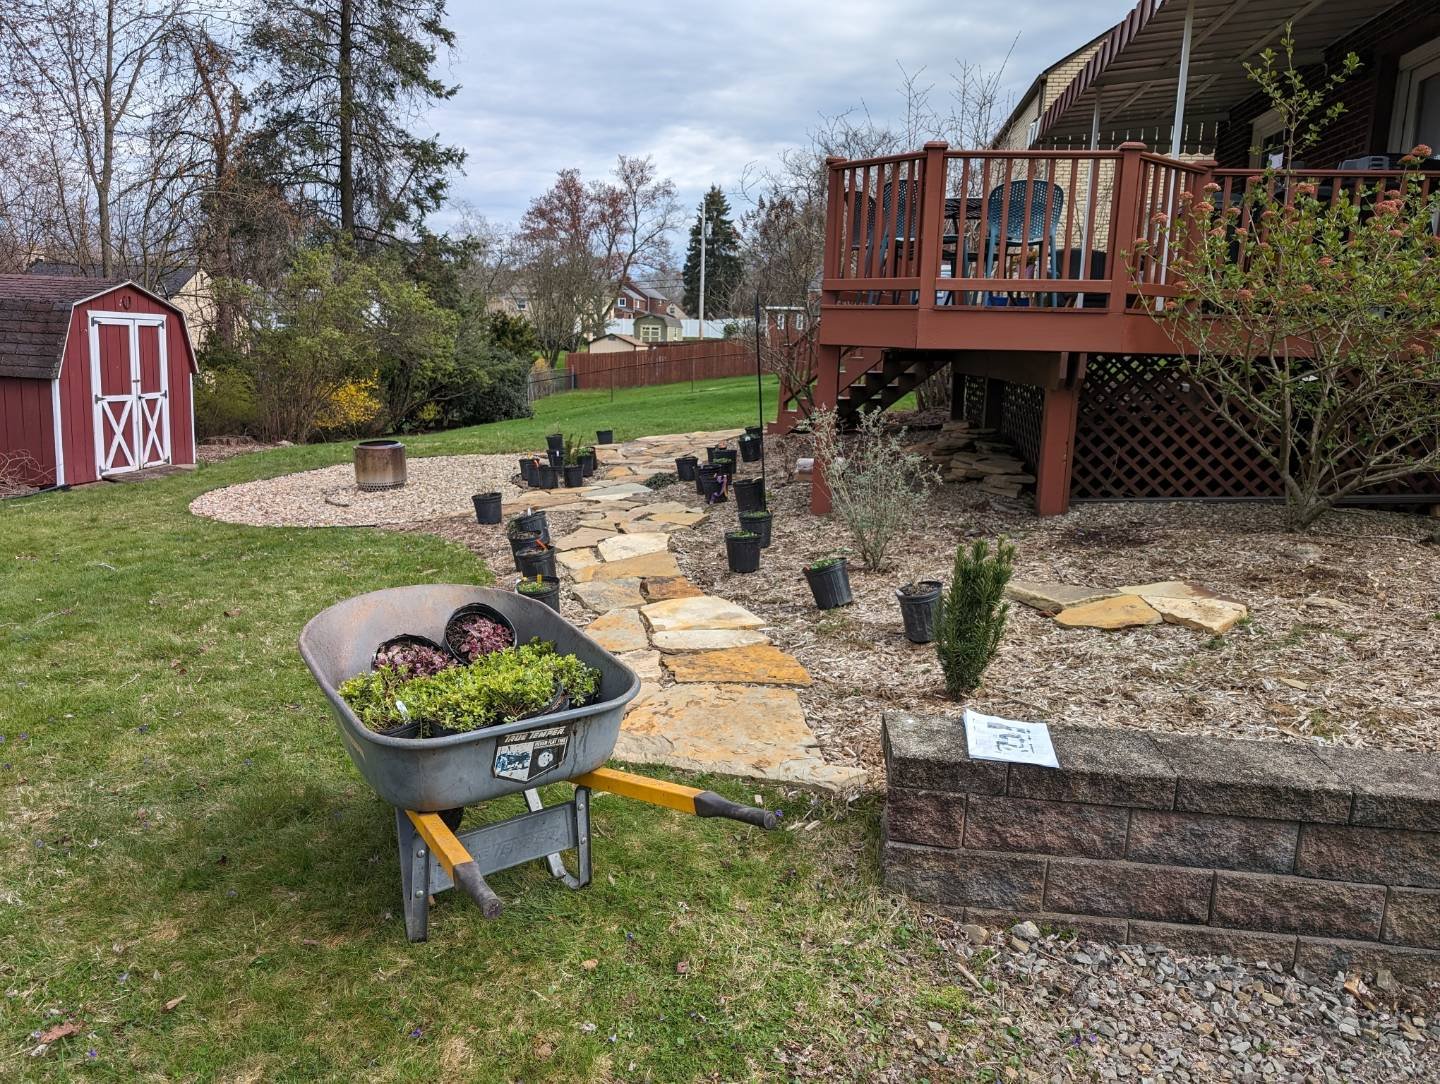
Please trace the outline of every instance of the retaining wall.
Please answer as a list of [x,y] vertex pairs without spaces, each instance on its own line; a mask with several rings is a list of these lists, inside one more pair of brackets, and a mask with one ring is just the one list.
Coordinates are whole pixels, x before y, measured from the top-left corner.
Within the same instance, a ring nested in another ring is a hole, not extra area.
[[883,859],[887,884],[919,900],[991,925],[1028,918],[1097,939],[1170,945],[1180,951],[1230,954],[1307,967],[1315,972],[1388,970],[1406,982],[1440,979],[1440,758],[1410,754],[1082,728],[1051,728],[1060,770],[969,759],[960,718],[888,713],[883,723],[888,782]]

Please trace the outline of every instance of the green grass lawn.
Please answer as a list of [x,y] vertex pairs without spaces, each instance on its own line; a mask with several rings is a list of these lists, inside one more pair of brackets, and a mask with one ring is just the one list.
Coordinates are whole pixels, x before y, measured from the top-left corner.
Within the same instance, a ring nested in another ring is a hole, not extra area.
[[[465,549],[427,537],[365,530],[278,530],[231,526],[189,516],[187,502],[215,486],[345,459],[348,446],[317,446],[254,454],[157,482],[97,486],[0,504],[0,639],[6,657],[0,699],[0,1080],[656,1080],[789,1078],[774,1051],[813,1047],[805,1062],[823,1075],[865,1077],[893,1058],[892,1029],[934,1022],[963,1031],[971,1012],[912,914],[877,888],[875,804],[846,807],[722,778],[700,781],[742,801],[759,792],[803,829],[764,834],[727,822],[699,821],[602,794],[595,803],[594,885],[571,893],[536,866],[493,876],[508,912],[489,924],[463,899],[447,893],[434,908],[428,944],[405,942],[390,814],[351,767],[294,644],[302,622],[338,598],[414,582],[487,582],[491,575]],[[575,393],[541,401],[537,418],[415,439],[420,453],[531,449],[546,431],[612,426],[619,436],[741,424],[753,419],[753,383],[726,381],[629,393]],[[68,1021],[80,1029],[36,1058],[36,1034]]]

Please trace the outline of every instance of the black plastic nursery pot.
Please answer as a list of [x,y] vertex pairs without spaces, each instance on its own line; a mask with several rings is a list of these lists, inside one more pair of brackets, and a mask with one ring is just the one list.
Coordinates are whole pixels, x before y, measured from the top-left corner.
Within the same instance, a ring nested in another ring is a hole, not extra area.
[[737,480],[732,483],[732,488],[735,494],[738,512],[742,515],[747,512],[762,510],[766,507],[766,499],[763,479],[758,478]]
[[578,463],[566,464],[563,469],[564,485],[570,488],[578,488],[584,485],[584,473],[582,464]]
[[560,603],[559,596],[560,582],[557,576],[545,576],[538,582],[544,586],[541,590],[532,589],[521,591],[520,587],[528,582],[533,585],[537,581],[532,577],[528,580],[518,579],[515,584],[515,590],[526,597],[541,602],[556,612],[560,613]]
[[521,514],[512,518],[509,527],[511,532],[526,531],[538,532],[541,538],[546,544],[550,544],[551,539],[546,512],[542,509]]
[[934,642],[942,586],[940,581],[928,580],[905,585],[895,591],[900,606],[906,638],[913,643],[924,644]]
[[564,452],[564,435],[560,433],[546,435],[546,439],[545,437],[548,451]]
[[725,538],[727,558],[730,571],[734,573],[753,573],[759,570],[761,546],[759,536],[750,531],[726,532]]
[[474,507],[477,523],[484,525],[500,524],[502,516],[501,508],[502,502],[502,495],[498,491],[472,495],[472,502]]
[[539,467],[540,488],[549,490],[558,488],[561,474],[560,469],[554,465],[544,464]]
[[498,610],[482,603],[472,603],[457,608],[446,621],[444,634],[445,646],[460,663],[467,664],[474,661],[459,648],[462,634],[460,626],[464,619],[471,616],[478,616],[486,619],[509,631],[511,647],[516,644],[516,631],[513,622]]
[[758,462],[761,458],[763,443],[763,438],[758,435],[747,434],[738,441],[741,460],[748,463]]
[[533,484],[534,473],[533,473],[534,461],[532,457],[523,457],[518,460],[519,469],[522,481],[527,484]]
[[682,481],[695,481],[698,462],[697,456],[692,455],[677,457],[675,461],[677,477]]
[[550,466],[560,470],[564,465],[564,450],[550,449],[547,452],[547,461]]
[[741,529],[756,533],[759,537],[759,544],[761,549],[768,548],[771,543],[773,516],[770,511],[761,509],[757,511],[741,512],[740,517]]
[[590,451],[582,454],[579,458],[580,465],[582,469],[582,476],[586,478],[592,477],[596,466],[596,460],[594,452]]
[[518,557],[521,551],[534,547],[543,540],[539,531],[516,530],[512,528],[509,532],[507,537],[512,551],[512,558],[516,564],[517,572],[519,568]]
[[555,550],[547,546],[533,545],[516,553],[515,560],[517,571],[525,578],[533,578],[537,576],[549,576],[553,577],[557,575],[556,567]]
[[608,445],[613,443],[613,430],[605,429],[607,430],[597,430],[596,435],[596,443],[602,445]]
[[728,478],[733,479],[735,475],[737,464],[735,454],[732,452],[719,456],[713,461],[713,465],[719,467]]
[[697,490],[708,503],[718,503],[727,501],[728,478],[719,464],[706,464],[697,468]]
[[733,455],[732,450],[726,446],[722,445],[720,446],[711,446],[706,449],[708,463],[714,463],[719,456]]
[[818,609],[826,610],[849,604],[853,601],[848,575],[846,558],[840,558],[820,568],[805,568],[804,573]]

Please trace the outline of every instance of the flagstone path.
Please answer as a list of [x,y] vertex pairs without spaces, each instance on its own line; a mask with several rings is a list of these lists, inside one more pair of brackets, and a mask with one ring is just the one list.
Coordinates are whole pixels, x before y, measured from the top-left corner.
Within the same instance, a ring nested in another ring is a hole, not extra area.
[[742,429],[652,437],[600,448],[601,464],[594,484],[581,490],[528,491],[504,509],[507,515],[538,508],[579,512],[579,525],[570,534],[556,538],[557,562],[575,598],[594,615],[585,631],[639,673],[643,687],[624,718],[614,756],[622,760],[846,790],[858,787],[866,778],[862,768],[826,763],[807,724],[796,688],[809,686],[811,678],[797,659],[773,645],[760,617],[725,599],[704,593],[684,576],[670,550],[670,534],[701,524],[708,514],[704,506],[652,500],[654,493],[639,482],[656,475],[675,473],[674,459],[738,437]]

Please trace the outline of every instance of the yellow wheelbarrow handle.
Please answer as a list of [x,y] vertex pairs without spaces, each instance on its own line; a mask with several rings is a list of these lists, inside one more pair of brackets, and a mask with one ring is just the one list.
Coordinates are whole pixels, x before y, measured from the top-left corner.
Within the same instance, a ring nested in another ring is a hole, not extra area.
[[611,793],[701,817],[723,817],[771,830],[779,825],[780,812],[738,804],[713,792],[607,768],[601,768],[572,778],[570,782],[577,786]]

